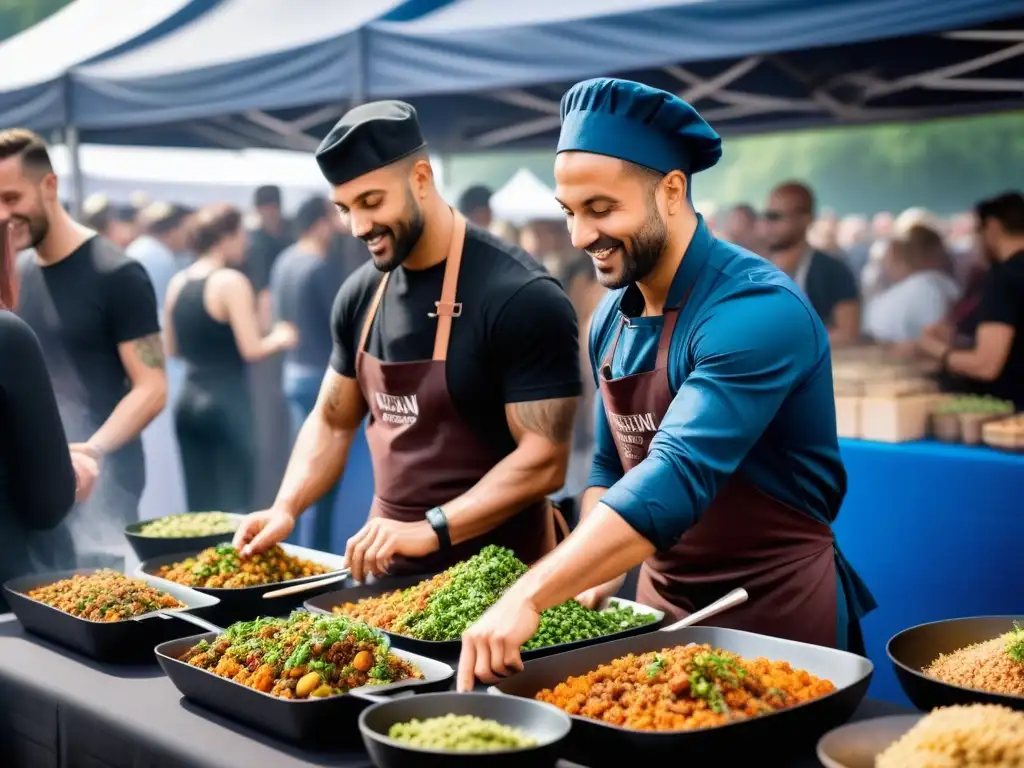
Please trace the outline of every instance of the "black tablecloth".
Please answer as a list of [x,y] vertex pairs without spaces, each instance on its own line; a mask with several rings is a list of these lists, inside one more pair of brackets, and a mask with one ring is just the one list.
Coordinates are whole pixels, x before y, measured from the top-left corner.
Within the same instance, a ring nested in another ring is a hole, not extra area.
[[[264,768],[311,768],[315,766],[372,767],[365,753],[335,754],[309,753],[268,738],[255,731],[200,709],[185,700],[157,666],[125,667],[98,664],[24,632],[17,621],[7,616],[0,618],[0,755],[3,768]],[[854,719],[908,713],[904,707],[866,699]],[[819,763],[811,754],[792,768],[819,768]],[[565,762],[561,768],[574,768]]]

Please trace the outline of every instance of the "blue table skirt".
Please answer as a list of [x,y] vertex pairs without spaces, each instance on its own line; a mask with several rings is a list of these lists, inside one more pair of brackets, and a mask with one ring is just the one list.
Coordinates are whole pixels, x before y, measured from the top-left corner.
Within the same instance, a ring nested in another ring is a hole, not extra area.
[[1019,573],[1024,546],[1024,455],[924,441],[896,445],[854,440],[839,441],[848,476],[848,492],[834,529],[843,553],[868,584],[879,605],[862,623],[867,650],[876,668],[869,696],[888,701],[907,704],[884,651],[888,639],[902,629],[930,621],[978,615],[1024,614],[1024,586]]

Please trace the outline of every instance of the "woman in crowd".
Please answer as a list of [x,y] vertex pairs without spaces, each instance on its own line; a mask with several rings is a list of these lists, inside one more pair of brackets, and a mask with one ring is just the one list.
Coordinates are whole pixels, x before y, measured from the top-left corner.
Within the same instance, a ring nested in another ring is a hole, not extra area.
[[865,335],[879,342],[892,343],[912,342],[918,339],[927,327],[942,320],[960,297],[961,289],[952,274],[952,262],[941,237],[935,230],[923,225],[915,225],[889,242],[884,264],[888,287],[867,302],[864,313],[863,330]]
[[[11,311],[16,303],[13,252],[6,223],[0,224],[0,359],[9,363],[0,366],[0,582],[35,571],[29,552],[30,532],[53,529],[63,520],[76,500],[88,496],[98,472],[95,457],[81,451],[70,452],[39,342],[29,327]],[[0,593],[0,613],[8,610],[6,601]]]
[[182,460],[189,509],[249,512],[254,484],[255,448],[252,405],[246,365],[293,347],[297,340],[293,326],[278,323],[267,336],[261,335],[253,287],[243,273],[237,269],[242,263],[246,245],[242,214],[233,207],[222,203],[204,208],[195,217],[192,238],[198,257],[194,263],[171,280],[165,303],[165,334],[169,354],[183,358],[186,368],[185,380],[175,406],[175,424]]

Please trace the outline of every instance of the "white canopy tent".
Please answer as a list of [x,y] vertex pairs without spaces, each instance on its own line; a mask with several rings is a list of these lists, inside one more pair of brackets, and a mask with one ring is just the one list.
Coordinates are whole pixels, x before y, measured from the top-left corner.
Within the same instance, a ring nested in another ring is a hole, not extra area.
[[493,214],[498,218],[516,226],[521,226],[532,221],[556,221],[564,219],[564,213],[555,199],[553,191],[528,169],[522,168],[516,172],[508,182],[490,197],[490,206]]

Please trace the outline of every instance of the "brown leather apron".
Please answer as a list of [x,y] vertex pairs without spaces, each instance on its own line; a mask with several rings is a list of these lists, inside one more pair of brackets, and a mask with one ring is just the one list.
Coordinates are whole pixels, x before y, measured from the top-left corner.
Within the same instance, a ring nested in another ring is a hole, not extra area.
[[[739,586],[747,590],[749,601],[714,618],[712,624],[831,647],[837,647],[837,580],[831,527],[765,494],[738,473],[732,476],[694,525],[671,550],[651,556],[641,567],[637,589],[637,601],[661,610],[675,620],[694,612]],[[600,388],[609,425],[624,470],[630,470],[646,458],[649,446],[673,399],[668,372],[669,348],[680,309],[665,309],[654,370],[613,379],[610,368],[626,320],[624,316],[601,367]]]
[[[375,496],[370,515],[405,522],[423,522],[426,510],[446,504],[470,489],[501,459],[461,418],[451,400],[446,377],[446,358],[453,320],[461,315],[462,303],[455,300],[466,229],[465,219],[455,212],[453,231],[444,273],[441,296],[431,317],[438,320],[432,359],[391,363],[380,360],[366,351],[369,332],[386,288],[390,273],[385,274],[375,294],[362,327],[356,363],[357,380],[370,411],[366,432],[374,473]],[[555,523],[549,503],[543,499],[526,507],[489,533],[420,559],[396,558],[389,572],[393,575],[433,574],[477,553],[485,545],[494,544],[510,548],[526,563],[533,563],[555,546]]]

